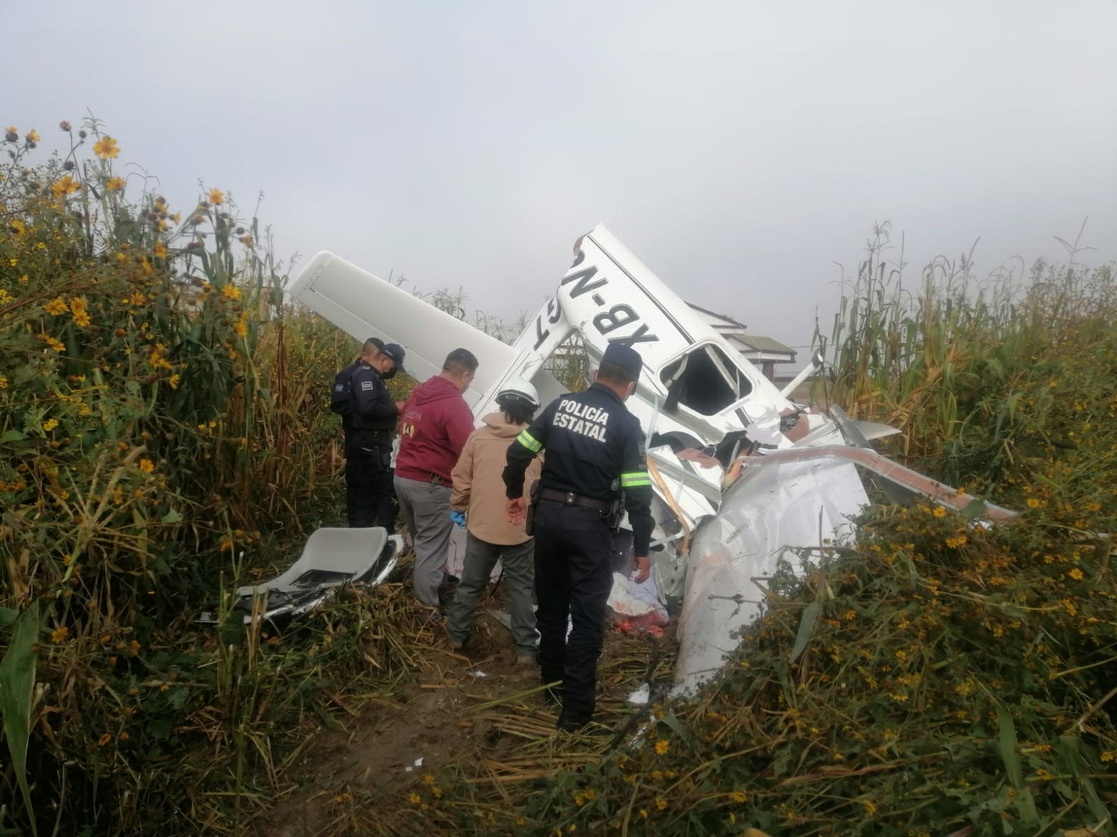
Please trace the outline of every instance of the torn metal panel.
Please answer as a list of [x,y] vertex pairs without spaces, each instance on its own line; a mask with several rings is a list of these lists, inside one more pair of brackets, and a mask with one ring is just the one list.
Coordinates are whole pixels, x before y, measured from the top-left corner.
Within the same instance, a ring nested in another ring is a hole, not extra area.
[[737,633],[757,617],[764,601],[763,581],[773,575],[780,560],[790,561],[793,570],[798,568],[800,553],[818,555],[828,547],[852,539],[855,529],[852,520],[870,503],[858,466],[912,497],[922,497],[959,512],[978,512],[990,521],[1003,522],[1015,517],[1016,513],[945,485],[868,449],[836,444],[769,452],[765,455],[742,457],[730,474],[734,481],[723,494],[717,515],[702,520],[689,549],[685,599],[679,629],[680,646],[675,692],[688,694],[722,667],[725,658],[738,644]]
[[[773,575],[780,560],[797,561],[796,549],[816,550],[852,536],[852,519],[870,502],[853,464],[838,458],[805,456],[778,459],[771,455],[748,457],[748,466],[734,484],[725,491],[718,514],[702,521],[690,547],[685,598],[679,626],[680,649],[676,673],[675,693],[688,694],[722,667],[726,655],[738,647],[737,633],[758,616],[764,599],[763,580]],[[815,453],[795,450],[786,453]]]

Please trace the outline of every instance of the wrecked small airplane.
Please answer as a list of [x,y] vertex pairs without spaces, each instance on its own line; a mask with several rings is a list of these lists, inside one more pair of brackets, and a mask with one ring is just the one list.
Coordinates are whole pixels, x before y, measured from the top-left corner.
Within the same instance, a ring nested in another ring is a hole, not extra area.
[[993,520],[1013,516],[1010,511],[982,502],[901,466],[872,450],[869,441],[896,431],[881,425],[854,421],[834,407],[828,416],[792,402],[788,394],[818,366],[819,358],[781,391],[600,224],[575,242],[574,259],[555,291],[513,345],[505,344],[398,287],[326,251],[314,256],[291,285],[288,293],[360,341],[373,335],[408,348],[408,371],[421,380],[439,371],[445,354],[462,345],[477,355],[481,364],[466,398],[477,418],[494,409],[496,395],[508,380],[519,377],[533,382],[545,404],[566,390],[546,369],[553,354],[575,337],[594,367],[610,342],[622,342],[640,351],[645,363],[637,390],[627,403],[646,431],[648,464],[654,487],[653,581],[661,602],[682,600],[675,693],[686,694],[717,672],[736,645],[738,632],[759,614],[764,598],[763,584],[784,560],[795,564],[808,554],[817,558],[852,535],[852,520],[870,500],[858,466],[873,476],[892,502],[920,495],[950,508],[976,510]]

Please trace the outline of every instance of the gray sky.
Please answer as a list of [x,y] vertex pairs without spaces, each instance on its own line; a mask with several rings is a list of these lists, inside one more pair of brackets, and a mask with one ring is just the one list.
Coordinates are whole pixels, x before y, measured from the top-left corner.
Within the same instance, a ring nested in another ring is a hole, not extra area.
[[144,165],[174,206],[187,209],[198,196],[197,180],[231,193],[249,214],[262,190],[261,220],[273,226],[280,256],[328,249],[378,274],[401,273],[422,290],[465,286],[468,305],[510,320],[537,309],[566,269],[573,240],[600,220],[687,301],[732,315],[760,333],[800,347],[809,341],[817,308],[827,324],[839,297],[837,260],[854,269],[873,222],[889,219],[906,237],[910,277],[935,254],[957,255],[981,237],[976,264],[982,273],[1015,256],[1064,255],[1052,235],[1073,238],[1086,215],[1087,264],[1117,259],[1117,4],[1116,0],[892,2],[704,0],[645,2],[432,2],[206,0],[184,3],[6,2],[0,8],[0,48],[7,68],[0,123],[43,133],[45,150],[61,143],[56,124],[92,111],[121,143],[121,159]]

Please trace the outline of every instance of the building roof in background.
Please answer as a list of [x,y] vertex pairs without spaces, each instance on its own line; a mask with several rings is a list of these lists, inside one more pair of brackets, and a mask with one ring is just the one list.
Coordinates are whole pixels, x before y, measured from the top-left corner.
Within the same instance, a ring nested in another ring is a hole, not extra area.
[[717,313],[691,303],[686,303],[695,311],[701,314],[706,321],[742,352],[748,354],[762,353],[766,355],[785,356],[788,362],[793,362],[797,351],[772,338],[749,333],[746,326],[728,315]]
[[735,339],[758,351],[795,355],[795,350],[787,346],[772,338],[756,335],[747,334],[742,336],[735,336]]

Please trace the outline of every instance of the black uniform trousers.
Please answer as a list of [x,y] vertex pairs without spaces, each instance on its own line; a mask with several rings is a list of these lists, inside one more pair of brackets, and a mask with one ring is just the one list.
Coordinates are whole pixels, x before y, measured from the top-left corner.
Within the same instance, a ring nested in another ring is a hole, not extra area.
[[386,437],[387,441],[371,441],[367,439],[347,439],[345,472],[348,526],[352,528],[360,528],[378,526],[385,528],[389,534],[394,532],[399,509],[394,489],[393,471],[390,467],[391,447],[390,437]]
[[[541,499],[534,509],[535,563],[535,582],[538,607],[536,616],[540,639],[538,660],[544,682],[562,681],[562,720],[576,724],[586,723],[591,719],[595,706],[597,666],[604,642],[606,603],[612,584],[611,555],[612,531],[598,510]],[[567,617],[569,613],[572,630],[567,639]]]

